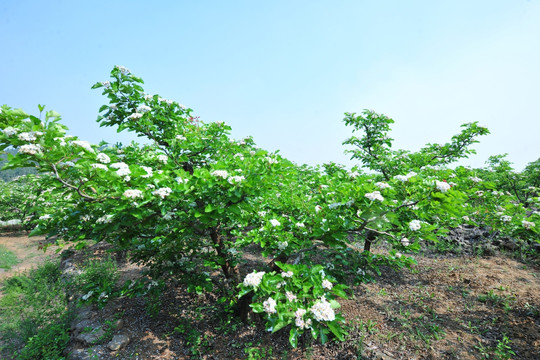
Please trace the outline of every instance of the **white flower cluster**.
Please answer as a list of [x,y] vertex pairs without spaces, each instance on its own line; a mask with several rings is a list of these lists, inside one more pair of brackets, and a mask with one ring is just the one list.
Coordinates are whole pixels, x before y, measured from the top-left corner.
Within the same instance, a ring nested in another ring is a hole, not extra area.
[[227,179],[229,175],[227,171],[225,170],[215,170],[210,174],[217,177],[220,177],[224,179]]
[[392,187],[388,184],[384,182],[378,182],[374,184],[381,189],[391,188]]
[[130,70],[124,66],[115,66],[115,68],[117,68],[122,74],[126,74],[130,72]]
[[157,156],[157,159],[163,163],[166,164],[168,160],[168,156],[164,154],[161,154]]
[[320,299],[322,300],[316,302],[310,309],[310,310],[313,314],[315,319],[318,321],[331,321],[335,320],[335,315],[334,311],[331,307],[330,303],[328,303],[326,299],[324,297]]
[[270,157],[268,157],[266,158],[269,164],[274,164],[278,163],[278,160]]
[[133,120],[137,120],[143,117],[143,115],[144,114],[140,113],[135,112],[128,116],[128,118]]
[[375,191],[371,193],[367,193],[366,192],[365,197],[372,201],[377,200],[382,201],[380,202],[384,201],[384,199],[382,195],[381,195],[379,191]]
[[272,298],[270,297],[265,301],[263,303],[263,307],[265,312],[269,314],[278,312],[277,311],[275,307],[277,306],[276,301]]
[[18,132],[18,130],[12,127],[8,127],[4,129],[3,128],[3,132],[6,136],[10,137],[14,135]]
[[233,184],[241,182],[245,180],[245,177],[243,176],[231,176],[227,179],[230,184]]
[[239,153],[236,154],[232,157],[237,158],[238,158],[243,161],[244,159],[244,158],[243,154]]
[[131,190],[126,190],[123,194],[125,197],[134,199],[137,198],[142,198],[143,196],[143,194],[141,190],[137,190],[129,189]]
[[88,141],[76,140],[71,142],[73,143],[71,144],[81,147],[86,150],[93,153],[94,151],[91,145]]
[[315,208],[315,212],[318,213],[322,210],[322,206],[318,205],[316,205]]
[[271,219],[270,222],[272,225],[272,226],[276,227],[281,225],[281,223],[276,219]]
[[176,135],[176,137],[175,138],[180,141],[186,141],[187,139],[185,136],[181,135]]
[[145,166],[141,166],[142,169],[146,171],[146,174],[141,176],[143,178],[148,178],[152,176],[153,175],[153,171],[152,168]]
[[470,180],[476,183],[480,182],[483,180],[477,177],[469,177]]
[[165,188],[160,188],[153,191],[152,194],[161,198],[162,199],[163,199],[168,196],[172,193],[172,189],[168,187],[163,187]]
[[[33,142],[37,139],[37,137],[38,133],[37,133],[35,132],[24,132],[18,135],[18,139],[22,141]],[[39,134],[41,134],[43,133],[39,133]]]
[[305,226],[305,224],[300,222],[297,222],[295,225],[300,228],[304,228]]
[[51,215],[49,214],[45,214],[47,215],[40,216],[39,219],[40,220],[47,220],[51,218]]
[[278,242],[277,245],[278,249],[281,251],[285,250],[287,248],[288,244],[287,240],[282,242]]
[[417,175],[418,174],[414,172],[410,172],[406,175],[397,175],[393,177],[402,182],[406,182],[411,178]]
[[535,223],[533,222],[528,222],[530,221],[523,220],[522,222],[522,226],[526,229],[532,229],[530,228],[535,227]]
[[95,164],[91,164],[91,167],[95,169],[109,170],[108,169],[108,167],[106,165],[98,163],[93,163]]
[[407,246],[409,245],[409,239],[405,238],[402,238],[400,242],[401,242],[402,245],[406,247]]
[[249,286],[256,287],[260,285],[263,275],[264,277],[265,272],[252,272],[246,276],[243,282],[244,286]]
[[349,175],[351,178],[355,178],[360,176],[360,173],[356,171],[352,172],[350,172]]
[[291,278],[293,276],[293,272],[292,271],[289,271],[281,273],[281,276],[284,278]]
[[443,181],[444,182],[436,181],[435,182],[436,186],[439,191],[443,192],[443,193],[448,191],[451,187],[448,183]]
[[104,215],[96,220],[96,223],[100,224],[104,224],[111,223],[112,221],[113,215]]
[[310,327],[312,323],[311,318],[306,321],[304,321],[303,316],[308,312],[304,309],[300,308],[295,311],[295,323],[298,328],[303,329],[308,328]]
[[34,155],[41,152],[41,146],[39,145],[32,144],[28,144],[26,145],[22,145],[19,149],[20,152],[24,154],[27,154]]
[[512,217],[508,215],[502,215],[501,217],[501,221],[506,222],[510,222],[512,219]]
[[181,184],[182,183],[188,183],[189,181],[189,179],[184,179],[180,177],[178,177],[174,180],[176,180],[176,182]]
[[127,176],[132,173],[131,172],[128,165],[127,164],[122,162],[117,162],[119,163],[114,163],[110,165],[111,168],[116,169],[117,169],[117,172],[116,173],[120,176]]
[[152,109],[152,108],[146,105],[141,105],[137,108],[137,112],[142,113],[150,112]]
[[287,291],[286,292],[286,297],[289,302],[293,302],[293,301],[297,300],[297,296],[292,293],[293,292]]
[[149,94],[145,94],[144,97],[144,99],[148,101],[153,99],[153,95]]
[[329,290],[332,289],[333,285],[329,280],[325,279],[322,282],[322,287]]
[[110,158],[107,154],[103,153],[99,153],[96,158],[100,163],[106,164],[110,163],[111,159]]
[[413,220],[409,223],[409,227],[412,231],[416,231],[420,230],[421,226],[421,222],[418,220]]

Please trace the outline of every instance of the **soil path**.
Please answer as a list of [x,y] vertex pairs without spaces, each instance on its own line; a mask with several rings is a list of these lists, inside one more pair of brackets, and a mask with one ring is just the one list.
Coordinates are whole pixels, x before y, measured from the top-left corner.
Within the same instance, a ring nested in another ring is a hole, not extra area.
[[9,270],[4,269],[0,269],[0,281],[15,274],[23,272],[36,267],[47,259],[56,255],[55,249],[58,247],[50,246],[45,253],[41,247],[45,242],[44,236],[28,237],[28,232],[18,231],[16,232],[0,232],[0,245],[4,245],[9,250],[15,254],[19,262]]

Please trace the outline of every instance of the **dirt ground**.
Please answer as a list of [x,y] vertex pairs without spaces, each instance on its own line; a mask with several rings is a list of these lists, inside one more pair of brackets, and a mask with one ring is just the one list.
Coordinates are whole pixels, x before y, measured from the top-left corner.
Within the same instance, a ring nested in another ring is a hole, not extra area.
[[[112,301],[103,309],[92,309],[91,320],[103,323],[108,319],[120,322],[116,332],[129,336],[130,343],[119,351],[111,351],[106,347],[107,341],[88,348],[77,342],[70,343],[70,350],[92,355],[96,359],[384,359],[540,359],[540,268],[500,255],[490,257],[446,256],[415,256],[419,264],[412,269],[396,272],[385,269],[377,281],[352,287],[354,295],[346,300],[340,300],[342,312],[347,320],[349,334],[344,342],[333,341],[324,345],[303,338],[298,349],[290,349],[286,328],[273,335],[264,330],[264,323],[256,320],[248,325],[239,322],[225,312],[214,294],[189,294],[182,285],[172,285],[163,291],[153,317],[148,314],[149,298],[122,298]],[[24,260],[16,271],[30,267],[55,251],[51,249],[44,255],[31,249],[41,240],[30,240],[21,235],[1,235],[0,241]],[[122,279],[138,277],[142,269],[132,264],[123,264],[120,268]],[[94,255],[100,256],[106,253],[106,247],[99,245],[92,249]],[[87,258],[88,254],[72,258],[75,263]]]
[[45,237],[28,237],[26,232],[0,232],[0,245],[4,245],[9,250],[14,253],[19,261],[20,262],[8,270],[4,269],[0,269],[0,281],[5,278],[17,273],[23,272],[37,266],[52,256],[56,256],[55,252],[58,247],[50,246],[44,253],[42,247],[45,243]]

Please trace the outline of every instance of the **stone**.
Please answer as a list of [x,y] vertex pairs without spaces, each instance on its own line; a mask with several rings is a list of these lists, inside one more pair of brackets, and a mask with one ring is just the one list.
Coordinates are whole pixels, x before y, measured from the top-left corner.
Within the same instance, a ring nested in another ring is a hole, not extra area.
[[121,349],[128,345],[128,344],[130,340],[129,336],[128,336],[124,334],[119,334],[114,336],[107,346],[111,351],[116,351]]
[[87,345],[92,345],[100,341],[103,336],[105,335],[105,331],[101,328],[97,328],[89,332],[83,332],[76,336],[76,340],[81,342]]

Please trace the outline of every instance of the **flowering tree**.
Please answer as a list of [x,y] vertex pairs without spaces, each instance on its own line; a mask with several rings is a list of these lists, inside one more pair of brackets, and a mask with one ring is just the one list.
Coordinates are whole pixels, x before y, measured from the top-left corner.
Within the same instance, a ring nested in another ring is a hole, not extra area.
[[[391,140],[386,135],[392,120],[368,111],[358,117],[348,113],[344,122],[366,132],[363,138],[351,138],[344,143],[357,146],[352,155],[378,174],[367,174],[356,168],[349,172],[335,163],[315,168],[299,166],[276,154],[257,148],[251,138],[236,141],[229,136],[230,128],[224,123],[205,123],[194,116],[192,110],[174,101],[144,92],[142,80],[123,67],[115,67],[111,73],[111,80],[94,84],[109,98],[109,104],[101,107],[98,121],[101,126],[117,126],[119,131],[131,131],[150,140],[149,145],[94,145],[69,135],[58,114],[40,107],[40,118],[3,105],[0,115],[0,150],[11,146],[19,151],[9,159],[8,168],[35,166],[41,174],[44,198],[54,202],[56,210],[40,214],[34,234],[58,235],[69,242],[90,239],[110,242],[117,251],[127,252],[132,261],[145,265],[151,278],[162,282],[174,279],[185,283],[191,291],[215,291],[234,304],[239,316],[246,319],[250,309],[265,316],[269,330],[289,329],[291,345],[296,346],[299,337],[306,332],[325,343],[330,333],[339,339],[344,339],[343,318],[336,310],[339,306],[336,297],[346,297],[346,286],[339,284],[352,274],[361,282],[370,270],[382,264],[398,267],[414,264],[414,259],[403,254],[418,251],[423,240],[435,240],[450,226],[463,221],[468,190],[447,182],[456,172],[435,165],[445,165],[472,152],[468,147],[488,131],[471,123],[447,145],[428,145],[417,153],[391,150]],[[243,250],[256,245],[265,259],[257,270],[241,268]],[[391,248],[385,255],[370,252],[374,239],[386,240]]]

